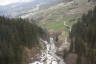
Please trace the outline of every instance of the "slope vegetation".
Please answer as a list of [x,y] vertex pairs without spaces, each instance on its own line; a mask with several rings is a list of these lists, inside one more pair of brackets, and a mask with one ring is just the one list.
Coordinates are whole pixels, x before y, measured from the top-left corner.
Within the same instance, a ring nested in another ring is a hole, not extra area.
[[[25,52],[29,50],[28,49],[34,48],[34,51],[31,52],[34,52],[36,50],[38,53],[40,48],[39,38],[45,38],[44,36],[45,32],[39,27],[24,20],[20,19],[9,19],[4,17],[0,17],[0,64],[28,64],[28,61],[29,57],[28,59],[29,55],[28,57],[29,53],[27,56],[28,51],[27,53]],[[37,52],[33,53],[36,54],[36,53]]]
[[91,8],[95,6],[94,5],[90,5],[92,4],[87,2],[86,4],[80,5],[76,4],[75,1],[71,1],[71,2],[64,3],[63,1],[62,3],[49,7],[51,8],[40,10],[34,13],[28,13],[24,15],[23,15],[20,17],[29,16],[26,18],[32,18],[40,22],[37,23],[44,28],[51,29],[60,29],[64,27],[64,24],[68,25],[69,26],[70,26],[76,22],[79,17],[80,19],[80,16]]
[[89,11],[88,14],[84,14],[79,22],[73,25],[72,30],[70,34],[71,44],[72,42],[71,47],[71,51],[77,54],[78,55],[77,62],[76,64],[95,64],[96,62],[96,56],[95,58],[96,54],[96,17],[95,19],[96,15],[96,8],[95,6],[94,10]]

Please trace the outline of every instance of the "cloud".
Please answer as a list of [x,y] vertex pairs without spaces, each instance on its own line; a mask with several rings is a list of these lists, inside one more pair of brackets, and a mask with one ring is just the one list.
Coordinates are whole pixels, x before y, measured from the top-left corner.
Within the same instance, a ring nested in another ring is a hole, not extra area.
[[21,2],[29,2],[34,0],[0,0],[0,5],[7,5],[12,3]]

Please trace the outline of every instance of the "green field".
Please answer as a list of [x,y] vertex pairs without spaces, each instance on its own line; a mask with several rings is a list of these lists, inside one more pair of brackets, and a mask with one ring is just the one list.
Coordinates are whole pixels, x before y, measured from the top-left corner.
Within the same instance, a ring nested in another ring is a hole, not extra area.
[[69,5],[65,6],[65,5],[61,3],[62,4],[60,4],[56,6],[54,6],[48,9],[44,10],[42,10],[38,12],[34,15],[32,17],[38,20],[39,21],[38,24],[40,26],[47,29],[56,29],[57,30],[64,27],[64,21],[67,25],[71,26],[74,22],[75,21],[81,16],[78,12],[78,14],[67,14],[67,16],[65,12],[73,9],[77,8],[77,6],[71,5]]
[[66,16],[62,19],[60,19],[57,21],[48,21],[46,22],[42,21],[37,24],[42,27],[47,29],[51,29],[58,30],[64,27],[64,23],[69,26],[71,26],[76,22],[78,17],[80,17],[80,14],[75,15],[77,14],[74,15]]
[[53,6],[47,9],[41,10],[38,11],[33,14],[34,15],[29,16],[29,17],[34,19],[39,22],[37,24],[43,28],[48,29],[58,29],[56,30],[63,28],[64,26],[64,22],[69,26],[70,26],[75,23],[73,22],[78,20],[77,19],[82,15],[79,13],[74,13],[76,12],[73,13],[69,11],[79,8],[77,7],[79,6],[74,5],[71,3],[66,3],[68,4],[64,3],[60,3],[60,4]]

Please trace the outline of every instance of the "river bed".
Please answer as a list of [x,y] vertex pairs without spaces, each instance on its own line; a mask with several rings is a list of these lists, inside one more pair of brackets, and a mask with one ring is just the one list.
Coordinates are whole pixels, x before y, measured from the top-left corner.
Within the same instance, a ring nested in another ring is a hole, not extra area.
[[42,55],[40,57],[40,61],[36,61],[32,63],[29,64],[65,64],[65,63],[62,58],[56,55],[57,47],[55,45],[54,39],[50,37],[50,42],[44,41],[43,39],[43,43],[44,42],[46,46],[45,45],[46,49],[42,51]]

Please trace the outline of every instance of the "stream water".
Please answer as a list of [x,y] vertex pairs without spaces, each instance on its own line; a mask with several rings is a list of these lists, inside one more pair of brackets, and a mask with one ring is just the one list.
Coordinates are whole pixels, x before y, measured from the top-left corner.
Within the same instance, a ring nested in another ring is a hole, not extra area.
[[42,50],[42,54],[40,58],[41,58],[40,61],[36,61],[33,63],[29,63],[32,64],[65,64],[63,60],[63,59],[56,55],[57,47],[56,49],[55,43],[53,38],[50,38],[50,42],[44,41],[43,40],[44,44],[45,42],[46,48],[43,52]]

